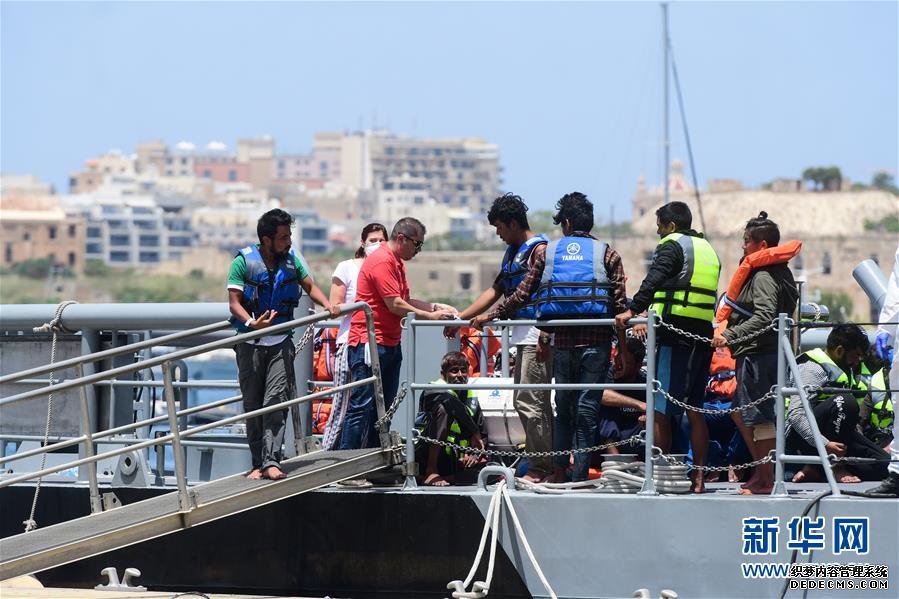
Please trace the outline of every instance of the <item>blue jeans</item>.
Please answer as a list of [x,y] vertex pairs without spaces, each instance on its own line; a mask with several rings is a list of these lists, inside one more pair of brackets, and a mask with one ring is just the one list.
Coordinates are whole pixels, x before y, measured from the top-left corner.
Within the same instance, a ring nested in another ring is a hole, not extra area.
[[[554,436],[554,451],[584,448],[592,446],[597,436],[602,390],[557,390],[555,395],[556,409]],[[565,349],[554,349],[553,366],[556,383],[606,383],[610,364],[611,344],[599,346],[583,347]],[[575,455],[572,481],[586,480],[591,456],[585,453]],[[554,464],[559,467],[567,467],[569,459],[567,455],[555,458]]]
[[[379,446],[379,438],[374,426],[377,419],[377,413],[374,398],[374,389],[372,385],[364,385],[352,389],[346,413],[338,449],[356,449]],[[385,402],[385,410],[389,408],[397,393],[402,359],[401,345],[390,347],[378,345],[377,349]],[[372,377],[372,368],[365,364],[365,344],[348,347],[348,364],[353,381]]]

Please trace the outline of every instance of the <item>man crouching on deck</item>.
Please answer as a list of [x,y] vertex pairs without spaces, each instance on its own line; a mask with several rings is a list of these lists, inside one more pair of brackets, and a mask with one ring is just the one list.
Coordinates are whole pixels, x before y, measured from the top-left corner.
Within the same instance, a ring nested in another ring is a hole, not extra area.
[[[419,405],[419,412],[416,419],[416,430],[429,438],[475,449],[484,449],[486,444],[486,430],[482,413],[474,391],[456,390],[428,390],[422,394]],[[451,447],[443,447],[420,439],[415,454],[423,484],[430,486],[447,486],[453,483],[460,463],[463,468],[470,468],[481,462],[479,454],[468,453],[460,454],[459,450]],[[433,384],[464,384],[468,383],[469,361],[463,353],[454,351],[444,355],[441,362],[441,378]]]

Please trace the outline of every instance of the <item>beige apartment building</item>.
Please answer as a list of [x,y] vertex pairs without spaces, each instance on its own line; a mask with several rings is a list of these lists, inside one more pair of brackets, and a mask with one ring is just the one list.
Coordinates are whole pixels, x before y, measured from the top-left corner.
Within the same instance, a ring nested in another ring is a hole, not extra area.
[[51,258],[54,264],[61,265],[80,272],[84,267],[85,227],[83,218],[66,214],[55,198],[45,197],[23,197],[13,198],[3,197],[0,201],[0,245],[2,249],[0,256],[0,266],[7,267],[29,260]]
[[423,205],[429,200],[453,208],[468,210],[475,214],[485,213],[498,193],[501,184],[498,146],[479,138],[455,138],[435,139],[406,137],[379,130],[344,135],[341,140],[340,169],[340,181],[359,190],[372,190],[368,202],[360,201],[358,213],[362,219],[379,216],[378,211],[388,197],[412,195],[414,200]]

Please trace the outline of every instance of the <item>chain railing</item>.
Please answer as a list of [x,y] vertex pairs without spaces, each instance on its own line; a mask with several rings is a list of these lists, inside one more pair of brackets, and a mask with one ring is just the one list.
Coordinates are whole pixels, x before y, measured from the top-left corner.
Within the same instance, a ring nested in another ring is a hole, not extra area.
[[[816,395],[820,388],[806,385],[798,388],[786,388],[786,371],[791,370],[794,380],[800,380],[787,333],[796,323],[783,314],[770,324],[759,330],[728,341],[727,345],[734,345],[752,340],[775,329],[779,338],[778,355],[778,383],[762,396],[749,402],[722,409],[714,409],[691,405],[672,396],[655,377],[654,349],[648,349],[646,397],[646,424],[641,437],[646,443],[646,484],[640,494],[655,494],[652,472],[654,452],[661,452],[653,446],[654,430],[655,394],[686,410],[708,415],[722,415],[733,414],[771,401],[775,402],[777,447],[772,453],[756,460],[742,464],[723,466],[688,465],[694,469],[709,472],[719,472],[751,468],[774,462],[781,482],[775,484],[774,495],[787,494],[782,483],[784,463],[820,463],[824,465],[834,494],[840,495],[828,465],[834,460],[824,450],[816,424],[812,422],[819,456],[787,456],[784,450],[785,419],[784,392],[799,393],[807,417],[813,422],[814,417],[807,399]],[[597,451],[621,444],[629,444],[631,439],[613,443],[578,449],[546,452],[517,452],[473,448],[432,438],[418,432],[410,434],[407,450],[407,460],[414,460],[411,437],[435,445],[463,453],[486,456],[509,457],[552,457]],[[655,328],[660,326],[695,342],[711,344],[712,339],[686,331],[668,323],[650,311],[646,319],[648,348],[655,348]],[[582,320],[578,321],[550,321],[538,323],[544,326],[583,326],[612,324],[612,321],[600,320],[594,321]],[[415,321],[413,316],[406,321],[411,323],[413,351],[416,326],[454,326],[461,323],[456,321],[433,322],[429,321]],[[519,388],[562,389],[573,385],[518,385]],[[535,325],[537,321],[496,321],[493,325]],[[579,385],[583,388],[627,388],[622,385]],[[416,390],[436,387],[412,383],[413,397]],[[410,431],[414,430],[414,410],[410,409]],[[632,319],[632,325],[641,323],[643,319]],[[468,384],[465,388],[482,388]],[[665,457],[668,463],[675,458]],[[414,377],[414,357],[412,371]]]
[[[656,315],[659,325],[677,334],[697,342],[711,344],[712,338],[705,337],[679,328],[671,324],[664,321],[660,315]],[[766,327],[757,331],[726,341],[726,345],[731,346],[755,339],[765,333],[777,329],[777,321],[776,319]]]
[[397,394],[388,409],[385,411],[385,415],[377,420],[374,425],[377,430],[384,432],[386,427],[389,426],[390,422],[400,406],[408,391],[408,387],[405,380],[401,385]]
[[741,464],[718,466],[713,466],[697,465],[694,463],[688,463],[681,461],[674,457],[664,453],[659,447],[653,447],[653,451],[657,454],[660,459],[673,466],[681,466],[705,472],[714,472],[718,473],[751,468],[765,464],[770,463],[775,459],[773,450],[763,457],[753,461]]
[[485,457],[531,458],[571,456],[582,454],[598,452],[606,449],[628,445],[636,446],[642,443],[645,437],[645,430],[639,434],[620,441],[616,441],[590,447],[565,450],[542,451],[536,452],[503,450],[485,449],[476,448],[446,441],[432,438],[420,433],[414,433],[414,438],[441,447],[448,448],[460,453],[469,454]]

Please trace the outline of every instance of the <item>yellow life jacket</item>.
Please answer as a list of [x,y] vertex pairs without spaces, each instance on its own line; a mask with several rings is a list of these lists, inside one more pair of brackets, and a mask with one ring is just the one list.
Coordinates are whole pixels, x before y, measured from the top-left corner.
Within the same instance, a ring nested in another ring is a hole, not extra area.
[[657,249],[665,243],[671,242],[679,244],[683,250],[684,260],[682,269],[675,277],[665,282],[654,294],[650,308],[664,317],[670,315],[685,317],[710,322],[714,320],[717,295],[717,286],[720,273],[720,261],[715,251],[705,239],[679,233],[671,233],[660,240]]

